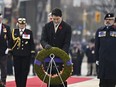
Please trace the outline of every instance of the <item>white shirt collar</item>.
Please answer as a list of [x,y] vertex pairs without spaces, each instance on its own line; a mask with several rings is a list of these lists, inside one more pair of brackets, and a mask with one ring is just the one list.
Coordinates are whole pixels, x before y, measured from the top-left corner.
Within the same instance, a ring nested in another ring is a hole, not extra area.
[[21,29],[18,30],[24,32],[25,28]]

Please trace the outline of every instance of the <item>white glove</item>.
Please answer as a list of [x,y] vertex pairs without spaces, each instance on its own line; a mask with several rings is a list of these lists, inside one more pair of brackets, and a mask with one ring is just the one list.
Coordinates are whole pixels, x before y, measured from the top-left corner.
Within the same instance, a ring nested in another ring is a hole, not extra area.
[[99,61],[96,61],[96,65],[99,65]]
[[5,52],[5,54],[8,54],[8,47]]
[[7,48],[5,52],[5,54],[8,54],[8,52],[10,49],[11,48]]

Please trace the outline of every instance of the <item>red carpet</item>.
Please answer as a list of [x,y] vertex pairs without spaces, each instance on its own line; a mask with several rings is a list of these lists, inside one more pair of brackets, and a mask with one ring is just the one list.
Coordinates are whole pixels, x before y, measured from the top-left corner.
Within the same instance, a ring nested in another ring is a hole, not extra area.
[[[27,82],[27,87],[41,87],[42,81],[37,77],[33,77],[35,78],[29,78]],[[85,81],[90,80],[93,78],[80,77],[70,77],[70,79],[69,77],[67,81],[69,85],[70,84],[71,84]],[[15,85],[15,81],[9,81],[11,82],[7,82],[6,87],[17,87]],[[46,87],[47,85],[44,83],[42,87]]]

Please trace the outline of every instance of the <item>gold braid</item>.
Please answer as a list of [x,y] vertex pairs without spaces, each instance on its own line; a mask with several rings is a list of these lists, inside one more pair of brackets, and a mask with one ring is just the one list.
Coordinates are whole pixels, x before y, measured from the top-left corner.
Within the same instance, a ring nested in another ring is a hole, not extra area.
[[14,42],[15,40],[15,43],[13,47],[12,46],[12,51],[16,46],[16,45],[20,48],[21,41],[20,37],[15,37],[14,34],[14,30],[16,29],[13,29],[12,32],[12,38]]

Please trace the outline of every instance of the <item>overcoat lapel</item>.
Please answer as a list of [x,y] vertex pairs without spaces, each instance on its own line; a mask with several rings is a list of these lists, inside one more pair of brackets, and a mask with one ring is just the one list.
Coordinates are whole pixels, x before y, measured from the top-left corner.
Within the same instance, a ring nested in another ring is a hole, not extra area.
[[55,31],[53,21],[51,24],[51,31],[54,35],[55,33]]
[[63,28],[62,29],[63,25],[63,20],[58,27],[57,32],[56,30],[56,34],[61,32]]

